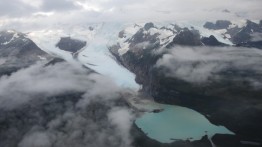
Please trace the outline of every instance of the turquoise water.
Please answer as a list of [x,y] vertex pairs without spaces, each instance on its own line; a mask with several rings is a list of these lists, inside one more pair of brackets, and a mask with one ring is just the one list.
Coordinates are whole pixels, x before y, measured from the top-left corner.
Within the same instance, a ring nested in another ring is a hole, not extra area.
[[149,137],[163,143],[170,143],[176,140],[199,140],[205,135],[211,137],[215,134],[235,134],[226,128],[222,126],[217,126],[212,124],[201,114],[191,109],[183,107],[171,105],[167,105],[159,104],[162,109],[164,109],[162,112],[156,113],[149,112],[145,113],[142,117],[138,118],[135,122],[138,127],[141,128],[144,133]]

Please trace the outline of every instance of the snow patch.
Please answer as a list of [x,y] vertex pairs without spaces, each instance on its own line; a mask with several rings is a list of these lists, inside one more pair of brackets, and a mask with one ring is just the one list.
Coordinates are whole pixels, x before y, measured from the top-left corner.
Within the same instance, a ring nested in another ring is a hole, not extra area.
[[41,60],[46,60],[46,57],[39,56],[37,57]]
[[13,35],[11,39],[10,40],[0,44],[5,45],[6,45],[10,43],[16,39],[19,38],[18,33],[12,30],[9,30],[6,32],[10,33],[14,34]]
[[231,35],[229,34],[225,34],[225,37],[228,39],[232,38],[231,37]]
[[235,27],[242,28],[246,26],[247,25],[247,21],[245,20],[239,20],[237,21],[235,20],[230,22],[232,23],[228,28],[228,29],[235,28]]
[[123,38],[118,38],[117,40],[118,44],[119,42],[120,48],[118,51],[119,55],[122,55],[126,53],[129,49],[129,45],[131,45],[127,42],[127,38],[130,38],[142,27],[136,24],[134,24],[134,25],[126,27],[123,31],[125,37]]
[[160,29],[154,28],[150,28],[149,31],[150,35],[153,35],[158,34],[158,37],[160,41],[160,45],[163,45],[172,41],[174,36],[176,35],[173,31],[166,29]]
[[225,43],[223,44],[233,45],[233,44],[228,38],[232,36],[230,36],[226,37],[224,33],[225,31],[226,30],[211,31],[207,29],[203,28],[196,28],[200,31],[200,35],[204,37],[208,37],[212,35],[220,42]]
[[225,29],[221,29],[219,30],[215,30],[216,33],[220,34],[224,34],[228,31]]
[[8,33],[17,33],[13,30],[7,30]]
[[130,44],[126,42],[118,42],[120,43],[120,47],[121,47],[118,51],[119,55],[121,55],[121,56],[125,54],[127,51],[128,53],[129,47]]

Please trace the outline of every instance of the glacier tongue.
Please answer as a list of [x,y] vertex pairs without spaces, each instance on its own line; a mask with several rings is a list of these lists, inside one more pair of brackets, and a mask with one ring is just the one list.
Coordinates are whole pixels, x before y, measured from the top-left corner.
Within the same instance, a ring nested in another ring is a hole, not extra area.
[[86,49],[81,52],[78,57],[78,59],[81,63],[90,68],[101,74],[108,76],[115,80],[118,85],[126,88],[130,88],[134,90],[139,90],[139,86],[135,81],[135,75],[125,68],[116,62],[116,61],[109,51],[107,45],[112,41],[116,41],[118,32],[123,28],[123,26],[119,24],[113,24],[107,23],[109,24],[103,24],[92,40],[86,48]]
[[104,23],[102,24],[95,25],[94,30],[89,30],[85,27],[79,27],[79,29],[75,29],[71,32],[73,30],[68,30],[69,32],[65,30],[57,30],[53,29],[51,30],[33,31],[28,34],[28,37],[32,40],[42,49],[48,53],[57,56],[66,60],[69,62],[75,62],[75,60],[71,53],[66,51],[61,50],[55,46],[59,42],[60,37],[64,37],[69,35],[75,38],[81,38],[81,40],[87,41],[87,46],[83,48],[77,57],[77,61],[89,68],[92,69],[100,74],[107,76],[111,78],[120,86],[125,88],[129,88],[136,91],[141,87],[136,83],[135,79],[135,75],[121,65],[117,63],[117,62],[114,58],[109,51],[107,46],[110,45],[110,42],[115,43],[118,38],[117,34],[120,30],[124,28],[124,24],[110,23]]

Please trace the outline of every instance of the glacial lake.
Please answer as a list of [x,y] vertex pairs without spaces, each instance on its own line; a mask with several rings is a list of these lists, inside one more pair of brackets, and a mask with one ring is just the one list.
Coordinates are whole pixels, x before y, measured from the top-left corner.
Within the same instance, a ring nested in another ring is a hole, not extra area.
[[157,109],[163,109],[163,111],[156,113],[150,112],[146,112],[140,117],[136,119],[135,124],[149,137],[162,143],[169,143],[173,142],[177,140],[191,140],[189,141],[200,140],[204,135],[208,135],[209,138],[216,134],[235,134],[223,126],[217,126],[210,123],[208,119],[201,114],[191,109],[183,107],[171,105],[158,104]]

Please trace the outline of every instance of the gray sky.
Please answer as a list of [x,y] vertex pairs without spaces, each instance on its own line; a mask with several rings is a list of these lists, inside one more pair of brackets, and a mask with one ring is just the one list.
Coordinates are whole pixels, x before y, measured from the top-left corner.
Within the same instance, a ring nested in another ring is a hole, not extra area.
[[[261,19],[262,9],[261,10],[262,0],[10,0],[0,0],[0,26],[2,29],[7,26],[18,27],[24,25],[43,25],[63,23],[63,24],[97,22],[117,21],[124,22],[135,22],[158,21],[181,21],[206,20],[229,19],[248,19],[257,20]],[[230,11],[230,13],[222,11],[226,9]]]

